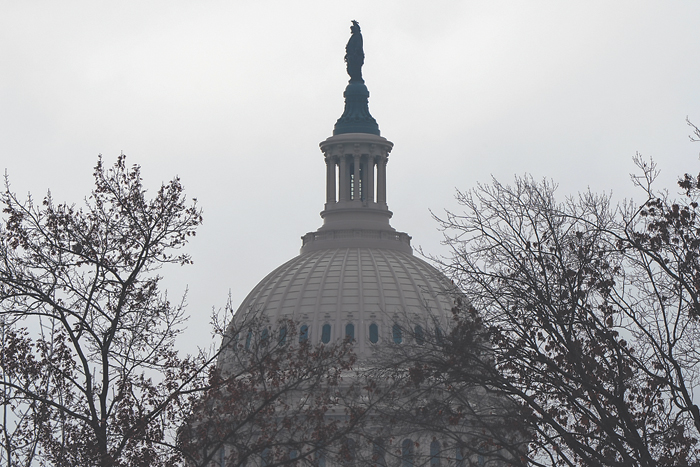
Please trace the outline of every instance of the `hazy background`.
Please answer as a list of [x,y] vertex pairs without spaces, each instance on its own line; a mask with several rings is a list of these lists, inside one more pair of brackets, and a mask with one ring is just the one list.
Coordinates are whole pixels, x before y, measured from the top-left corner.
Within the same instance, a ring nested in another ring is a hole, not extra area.
[[164,1],[74,2],[0,1],[0,169],[7,169],[14,192],[42,197],[50,187],[56,200],[80,203],[92,186],[92,170],[100,152],[110,166],[122,150],[130,163],[141,164],[146,185],[153,189],[176,174],[204,209],[205,222],[188,250],[194,257],[194,266],[164,270],[170,296],[177,297],[189,285],[190,328],[181,347],[188,351],[211,342],[208,323],[212,306],[224,306],[229,289],[236,304],[269,272],[298,253],[301,234],[318,229],[324,200],[325,166],[317,144],[332,134],[333,125],[343,110],[342,93],[347,82],[343,58],[351,19],[361,22],[366,56],[363,74],[371,94],[370,109],[384,136],[395,143],[388,168],[388,205],[394,213],[393,226],[413,236],[413,244],[432,254],[441,254],[440,237],[429,210],[455,209],[454,188],[467,189],[494,176],[505,181],[525,172],[559,181],[561,196],[583,190],[612,191],[616,199],[635,195],[628,178],[635,152],[654,157],[662,170],[662,183],[672,189],[676,175],[699,170],[700,143],[689,143],[686,116],[700,125],[700,1],[443,1]]

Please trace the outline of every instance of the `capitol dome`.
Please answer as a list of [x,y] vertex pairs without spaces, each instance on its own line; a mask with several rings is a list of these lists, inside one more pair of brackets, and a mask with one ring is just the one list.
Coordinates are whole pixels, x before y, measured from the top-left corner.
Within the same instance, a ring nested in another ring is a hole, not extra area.
[[449,280],[432,266],[413,255],[409,235],[395,230],[389,223],[392,214],[386,202],[387,184],[387,163],[394,144],[381,136],[377,122],[370,114],[368,104],[369,92],[361,76],[361,63],[353,65],[345,56],[351,78],[344,92],[345,104],[344,112],[335,124],[333,135],[319,144],[326,166],[326,189],[324,210],[320,213],[324,223],[318,230],[303,235],[300,255],[274,270],[255,287],[235,313],[231,332],[239,332],[245,322],[265,323],[265,333],[291,322],[300,328],[294,334],[315,344],[348,339],[355,342],[354,352],[359,356],[370,354],[374,344],[419,341],[429,333],[443,332],[450,320],[455,288]]
[[[237,460],[238,464],[271,467],[275,458],[283,464],[303,455],[316,467],[362,465],[385,466],[445,465],[458,467],[468,462],[485,465],[483,433],[472,430],[471,421],[490,414],[503,404],[482,388],[469,388],[476,402],[462,423],[455,424],[450,417],[449,434],[415,424],[416,410],[426,404],[422,391],[412,394],[390,390],[390,384],[401,384],[401,376],[393,383],[390,369],[406,369],[402,355],[416,355],[419,349],[442,352],[443,335],[447,337],[459,291],[449,279],[425,261],[413,255],[409,235],[394,229],[389,222],[392,216],[387,204],[387,163],[394,144],[380,135],[379,127],[368,108],[369,93],[360,72],[364,57],[358,23],[353,22],[352,36],[345,50],[350,81],[345,91],[345,110],[334,126],[333,135],[319,144],[326,168],[326,186],[321,228],[303,235],[300,254],[273,270],[248,294],[234,314],[218,362],[222,375],[232,377],[233,392],[218,391],[224,398],[209,401],[198,430],[214,440],[223,433],[232,433],[217,445],[220,466],[226,465],[226,455]],[[316,416],[331,424],[320,427],[311,423],[307,431],[291,422],[298,416],[306,423],[309,399],[320,402]],[[243,425],[251,428],[244,436],[232,429],[241,406],[245,416],[247,404],[264,415],[260,420],[243,418]],[[333,361],[333,351],[349,349],[334,343],[348,343],[353,366],[357,355],[359,364],[347,372],[346,362]],[[273,372],[269,374],[259,359],[275,354],[278,349],[291,360],[272,360]],[[287,371],[304,376],[299,381],[292,379],[286,392],[277,393]],[[357,422],[353,415],[371,408],[361,425],[345,425],[346,431],[334,432],[345,422]],[[256,406],[257,391],[271,390],[270,400],[263,398],[263,407]],[[329,349],[330,362],[324,363],[317,356]],[[304,349],[314,352],[315,361],[304,360]],[[325,380],[329,374],[338,379],[332,385]],[[502,465],[497,454],[489,465]],[[244,386],[251,377],[259,386]],[[378,370],[379,379],[373,380],[372,371]],[[345,393],[338,392],[340,378]],[[292,430],[278,437],[278,430]],[[312,345],[293,345],[298,340]]]

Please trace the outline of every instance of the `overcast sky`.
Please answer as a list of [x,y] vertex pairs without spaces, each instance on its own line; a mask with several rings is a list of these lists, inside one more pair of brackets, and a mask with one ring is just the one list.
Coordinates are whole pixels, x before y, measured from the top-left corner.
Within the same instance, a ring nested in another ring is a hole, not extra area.
[[56,200],[79,203],[92,187],[92,170],[100,153],[110,165],[123,150],[129,163],[141,164],[146,185],[153,188],[179,174],[189,195],[198,199],[206,220],[188,251],[194,255],[194,266],[164,270],[170,297],[179,296],[188,285],[191,323],[183,350],[210,343],[208,324],[211,306],[224,306],[229,289],[236,304],[271,270],[299,253],[301,234],[318,229],[324,200],[325,166],[317,144],[329,136],[343,109],[342,93],[347,82],[343,58],[351,19],[361,22],[366,56],[363,75],[370,92],[370,109],[384,136],[395,144],[388,167],[388,204],[394,215],[392,226],[413,236],[413,244],[432,254],[440,254],[440,236],[429,210],[455,209],[454,191],[496,178],[505,182],[524,172],[558,181],[561,196],[589,188],[613,193],[617,199],[634,195],[629,179],[635,152],[655,158],[662,171],[662,183],[672,189],[676,175],[699,170],[700,143],[690,143],[686,116],[700,125],[700,2],[694,1],[396,1],[67,1],[0,2],[0,169],[6,169],[15,192],[40,197],[50,188]]

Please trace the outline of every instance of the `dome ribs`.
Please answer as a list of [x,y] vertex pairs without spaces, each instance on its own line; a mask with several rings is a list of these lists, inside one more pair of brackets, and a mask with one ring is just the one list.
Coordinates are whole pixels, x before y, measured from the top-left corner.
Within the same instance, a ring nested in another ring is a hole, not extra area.
[[[313,258],[309,257],[306,258],[302,257],[304,260],[296,269],[293,274],[289,279],[282,292],[282,296],[280,299],[276,309],[274,315],[270,317],[276,321],[280,320],[284,308],[288,308],[287,302],[287,298],[294,287],[297,279],[301,273]],[[297,302],[292,309],[296,309],[298,304],[301,300],[303,293],[303,287],[300,287],[297,293]],[[306,276],[304,283],[307,283],[313,272],[313,265],[310,272]]]
[[[379,254],[383,257],[388,266],[394,281],[394,285],[396,289],[400,303],[400,307],[402,312],[406,312],[407,306],[404,291],[402,287],[401,288],[401,283],[396,273],[396,269],[392,263],[391,259],[392,260],[396,260],[395,256],[392,256],[390,260],[386,255],[390,253],[394,253],[389,250],[377,250]],[[388,314],[392,314],[396,312],[396,310],[387,310],[389,309],[383,311]]]
[[[320,331],[322,324],[321,311],[323,296],[323,291],[326,290],[326,283],[336,257],[340,254],[340,250],[323,250],[318,252],[318,256],[324,258],[330,256],[326,267],[322,274],[318,289],[316,292],[316,302],[314,310],[312,310],[313,315],[312,320],[312,330],[316,330],[313,335],[318,334],[320,340]],[[315,340],[311,342],[319,343]]]

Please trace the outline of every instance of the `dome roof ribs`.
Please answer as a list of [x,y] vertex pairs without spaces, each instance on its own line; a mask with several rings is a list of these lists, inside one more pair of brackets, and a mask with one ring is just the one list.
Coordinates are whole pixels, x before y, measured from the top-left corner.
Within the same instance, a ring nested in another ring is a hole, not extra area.
[[325,250],[318,263],[321,264],[326,257],[331,256],[324,271],[322,269],[322,274],[320,279],[319,288],[316,294],[316,302],[314,310],[310,310],[313,314],[314,325],[318,326],[320,317],[320,313],[324,292],[327,288],[326,284],[329,274],[332,270],[331,266],[338,255],[341,254],[342,250]]
[[[308,258],[298,266],[284,288],[281,299],[280,299],[274,316],[277,320],[281,318],[284,306],[287,302],[287,298],[290,291],[295,285],[296,280],[300,274],[311,261],[311,258]],[[299,295],[296,306],[293,308],[296,309],[303,299],[303,292],[306,287],[300,287],[299,291]],[[304,283],[308,282],[313,272],[313,268],[317,266],[319,262],[314,262],[311,267],[312,269],[311,273],[307,274]]]
[[[300,298],[294,307],[293,315],[297,317],[300,313],[302,304],[305,298],[304,291],[308,290],[309,283],[313,277],[315,277],[316,272],[324,262],[324,258],[313,263],[302,287]],[[328,268],[324,271],[322,271],[322,275],[320,280],[321,284],[321,290],[323,290],[323,286],[328,273]],[[315,298],[315,309],[319,309],[321,297],[318,293]],[[337,251],[330,250],[329,252],[333,258],[337,252]]]
[[336,307],[337,312],[335,315],[335,325],[337,330],[340,323],[342,313],[344,312],[343,300],[345,285],[345,276],[347,269],[347,260],[350,253],[350,249],[346,249],[343,256],[342,263],[340,270],[340,274],[336,298],[337,296]]
[[[422,296],[425,309],[428,315],[431,316],[435,315],[435,312],[442,312],[443,316],[446,312],[451,312],[451,308],[447,310],[441,310],[438,294],[434,289],[432,284],[427,279],[422,268],[414,267],[417,265],[411,264],[414,268],[415,274],[409,274],[409,277],[411,277],[415,287],[423,293],[427,294],[432,304],[428,302],[425,297]],[[414,279],[415,275],[419,276],[423,279],[420,287]],[[443,295],[447,294],[447,290],[442,290]],[[431,310],[431,306],[435,306],[436,310]],[[403,267],[406,267],[405,263]]]
[[[405,314],[408,310],[403,288],[401,282],[398,277],[396,269],[392,267],[390,269],[398,295],[399,295],[401,312]],[[378,254],[382,255],[387,263],[397,262],[401,263],[400,261],[396,261],[396,257],[392,255],[391,260],[386,257],[393,252],[388,251],[378,250]],[[389,310],[385,310],[385,312],[391,315],[395,314],[397,310]]]
[[[287,274],[278,274],[274,279],[275,283],[273,288],[267,289],[269,290],[267,294],[264,298],[264,301],[261,305],[261,309],[266,311],[270,309],[269,306],[271,300],[279,294],[275,293],[278,289],[281,281],[287,278]],[[279,268],[285,273],[294,268],[296,264],[292,259]],[[271,318],[269,314],[267,318]]]
[[362,256],[360,251],[358,250],[357,254],[358,260],[358,268],[357,266],[358,274],[358,297],[359,301],[358,312],[360,317],[364,317],[364,307],[365,297],[364,292],[363,279],[362,281],[364,271],[362,265]]
[[[377,252],[373,250],[368,250],[371,259],[373,264],[373,269],[380,291],[384,290],[384,286],[382,276],[379,272],[379,270],[375,256]],[[380,304],[379,302],[380,310],[386,310],[386,305],[385,298],[383,293],[379,293]]]

